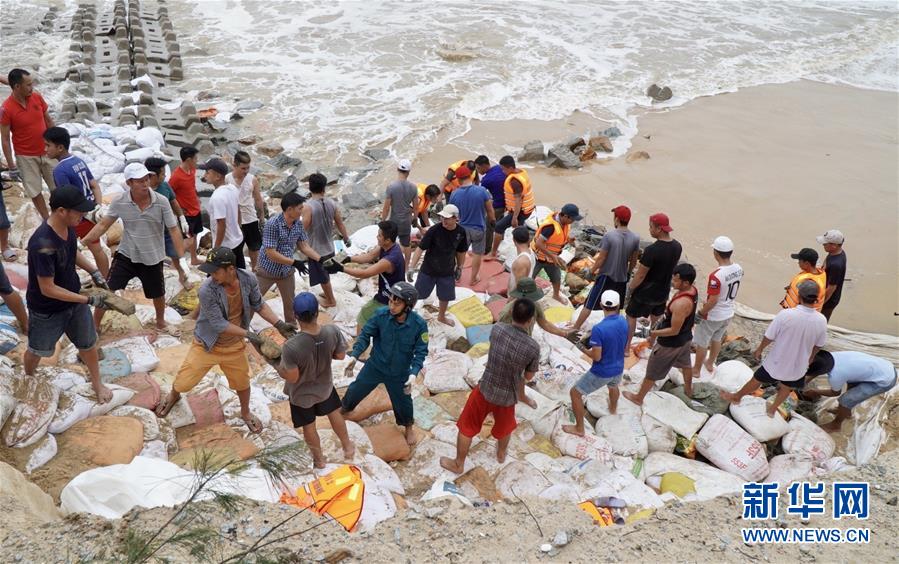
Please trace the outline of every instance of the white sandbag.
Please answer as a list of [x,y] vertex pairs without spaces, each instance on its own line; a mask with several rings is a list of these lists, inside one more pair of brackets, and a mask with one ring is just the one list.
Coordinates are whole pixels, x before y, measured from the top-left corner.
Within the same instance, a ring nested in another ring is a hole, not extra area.
[[488,357],[488,355],[483,355],[473,361],[471,368],[467,372],[464,378],[467,385],[471,388],[473,388],[478,385],[483,375]]
[[143,425],[143,438],[144,442],[158,440],[160,436],[160,432],[156,414],[148,409],[136,406],[130,406],[122,405],[108,412],[109,416],[128,417],[138,420]]
[[[458,429],[454,421],[444,421],[436,425],[429,430],[430,433],[433,438],[442,442],[455,446],[458,435]],[[471,448],[475,447],[483,441],[477,434],[472,439]]]
[[[342,272],[338,272],[330,275],[330,281],[333,290],[338,290],[350,292],[356,292],[357,288],[357,279],[349,275]],[[377,278],[373,278],[370,280],[374,280]]]
[[150,372],[156,369],[159,364],[159,359],[154,349],[146,337],[142,336],[131,337],[111,342],[106,346],[120,350],[127,356],[131,364],[132,372]]
[[174,429],[176,429],[190,425],[195,424],[196,420],[192,410],[186,398],[183,394],[176,403],[171,408],[169,412],[164,419]]
[[2,429],[7,419],[14,411],[17,401],[13,394],[12,389],[8,383],[4,378],[0,378],[0,429]]
[[[228,387],[226,381],[223,376],[216,382],[215,387],[218,393],[226,422],[231,427],[245,428],[246,424],[241,415],[240,403],[236,393]],[[262,389],[251,384],[249,406],[250,412],[257,417],[264,427],[269,425],[272,418],[270,408],[271,401],[266,396]]]
[[378,225],[372,224],[361,228],[350,235],[351,245],[346,251],[348,256],[354,256],[369,251],[377,246]]
[[557,483],[550,486],[538,494],[537,498],[558,502],[564,502],[576,504],[582,500],[581,489],[572,484],[564,483]]
[[563,454],[580,459],[592,459],[604,462],[611,462],[612,449],[611,445],[604,439],[592,434],[586,434],[582,437],[577,436],[564,432],[560,423],[554,431],[551,438],[552,442]]
[[353,364],[353,368],[351,372],[347,374],[346,368],[356,360],[347,355],[343,360],[332,360],[331,364],[332,380],[335,387],[339,389],[347,387],[358,375],[364,365],[364,363],[358,361]]
[[396,504],[391,492],[381,486],[363,471],[363,480],[365,484],[365,489],[363,499],[363,508],[357,526],[356,532],[372,532],[378,524],[386,520],[390,519],[396,515]]
[[363,457],[363,468],[368,475],[381,487],[391,492],[401,495],[405,495],[405,490],[397,473],[384,461],[373,454],[368,454]]
[[[135,314],[142,325],[155,324],[156,318],[155,306],[139,304],[135,308]],[[164,319],[167,324],[175,326],[180,325],[184,320],[180,314],[172,308],[167,306],[164,311]]]
[[832,457],[835,450],[835,443],[831,435],[813,422],[794,412],[788,425],[788,431],[783,438],[782,445],[785,453],[804,455],[816,462],[820,462]]
[[596,435],[606,440],[611,447],[614,454],[639,458],[644,458],[648,453],[648,444],[647,437],[641,423],[641,416],[636,414],[618,414],[600,417],[595,424]]
[[[545,473],[553,470],[555,466],[563,464],[568,464],[568,468],[563,471],[585,490],[599,485],[614,469],[611,464],[592,459],[582,460],[578,460],[572,457],[564,456],[557,459],[551,459],[550,467],[546,470],[541,470]],[[570,463],[573,459],[574,463]]]
[[719,496],[740,493],[745,482],[738,476],[718,469],[708,464],[669,453],[655,452],[649,454],[643,464],[647,479],[670,472],[679,472],[694,480],[696,492],[689,494],[682,499],[685,501],[694,501],[707,500]]
[[80,396],[91,404],[89,417],[93,417],[103,415],[120,406],[128,402],[135,395],[135,391],[125,387],[112,384],[106,384],[107,389],[112,393],[112,398],[105,403],[98,403],[96,394],[90,384],[85,383],[72,388],[71,392]]
[[679,434],[686,437],[692,437],[702,426],[708,418],[707,414],[697,412],[691,409],[675,396],[665,392],[653,391],[646,395],[643,402],[643,413],[672,428]]
[[4,323],[0,323],[0,354],[5,354],[15,348],[19,344],[20,340],[17,330],[12,326]]
[[350,292],[335,290],[334,294],[337,305],[331,308],[324,309],[332,318],[337,325],[353,329],[355,335],[355,328],[358,315],[366,302],[362,297],[354,293]]
[[[593,327],[604,319],[604,314],[602,309],[595,310],[591,310],[589,314],[581,328],[586,331],[591,331]],[[583,304],[575,309],[572,319],[578,319],[584,308]]]
[[92,409],[95,403],[75,393],[67,391],[60,391],[56,412],[48,428],[48,432],[57,434],[65,431],[78,422],[89,417]]
[[790,427],[779,412],[775,412],[774,417],[769,417],[766,412],[767,402],[764,398],[752,396],[744,396],[738,404],[730,403],[729,410],[734,420],[760,442],[765,442],[782,437],[790,431]]
[[[604,386],[598,390],[584,397],[585,406],[588,412],[593,416],[597,418],[612,414],[609,410],[609,386]],[[616,409],[616,413],[621,414],[642,414],[642,408],[619,395],[619,398]],[[625,384],[623,380],[619,385],[619,391],[630,391],[636,393],[641,385],[637,384]]]
[[[555,369],[560,370],[564,370],[573,373],[575,377],[579,377],[591,369],[591,365],[576,346],[565,340],[568,346],[555,346],[550,348],[548,360],[550,366]],[[552,336],[560,338],[554,335]]]
[[45,380],[34,377],[23,376],[16,379],[10,383],[16,402],[2,429],[2,438],[7,447],[23,448],[36,443],[45,436],[50,423],[55,413],[58,402],[59,390]]
[[842,457],[831,457],[819,463],[818,468],[826,474],[841,472],[847,472],[855,469],[855,466],[849,464],[846,458]]
[[[899,392],[899,387],[895,386],[886,393],[868,399],[857,406],[853,409],[852,418],[854,427],[846,448],[847,459],[857,465],[862,465],[866,464],[875,458],[879,452],[881,447],[888,440],[888,434],[883,424],[889,413],[886,409],[890,397]],[[836,398],[829,398],[835,402]]]
[[672,453],[676,445],[677,439],[675,431],[669,426],[659,422],[648,415],[642,415],[640,421],[647,439],[647,444],[648,452],[659,452]]
[[25,470],[27,474],[31,474],[35,470],[39,468],[51,460],[57,454],[58,450],[56,439],[52,434],[46,434],[44,438],[38,446],[32,451],[26,464]]
[[143,162],[150,157],[161,156],[161,153],[155,149],[148,147],[144,147],[134,150],[125,152],[124,155],[128,162]]
[[461,337],[462,338],[466,337],[466,330],[459,319],[451,313],[447,313],[447,318],[454,322],[454,326],[449,326],[436,320],[437,314],[424,310],[418,312],[428,324],[429,336],[429,350],[433,351],[444,349],[452,342]]
[[538,205],[526,221],[525,224],[531,231],[536,231],[540,223],[548,216],[552,214],[552,210],[545,206]]
[[517,403],[515,407],[517,418],[529,422],[534,432],[549,437],[552,433],[565,413],[561,403],[546,397],[526,385],[525,390],[525,395],[537,403],[537,408],[533,409],[523,403]]
[[472,365],[472,358],[466,354],[444,349],[431,352],[425,360],[423,368],[424,372],[424,384],[432,394],[456,391],[468,390],[469,387],[465,380],[465,376]]
[[728,360],[716,366],[715,371],[711,379],[707,381],[703,381],[727,392],[734,393],[744,386],[753,377],[753,370],[740,360]]
[[264,394],[273,402],[287,401],[289,399],[287,395],[283,393],[284,385],[284,381],[277,372],[275,368],[267,364],[261,372],[251,378],[252,384],[261,388]]
[[769,472],[765,448],[756,440],[732,420],[723,415],[715,414],[710,418],[697,435],[696,444],[697,450],[719,468],[736,475],[747,481],[758,481],[763,479]]
[[660,496],[644,483],[625,470],[613,469],[608,473],[593,487],[583,493],[583,498],[589,499],[608,496],[617,497],[624,500],[630,508],[655,508],[662,507],[664,503]]
[[534,379],[537,389],[540,393],[549,398],[563,403],[570,402],[570,390],[583,374],[562,368],[553,368],[544,370],[538,370]]
[[161,440],[153,440],[155,441],[146,442],[138,456],[158,459],[166,461],[168,460],[168,455],[166,443]]
[[544,474],[528,463],[519,461],[512,461],[499,472],[495,479],[496,488],[506,500],[516,500],[516,496],[521,498],[536,497],[552,484]]
[[156,150],[163,148],[165,145],[165,141],[163,135],[160,130],[154,127],[144,127],[134,132],[134,140],[140,147],[149,148]]
[[473,503],[467,498],[453,482],[443,479],[437,479],[428,490],[422,495],[421,500],[423,502],[445,498],[454,498],[462,502],[465,506],[472,507]]
[[782,488],[795,481],[803,480],[812,474],[814,466],[814,461],[810,458],[804,455],[796,454],[785,454],[772,457],[768,462],[769,468],[769,473],[764,482],[770,482],[777,483]]
[[[265,301],[265,305],[269,306],[279,319],[283,319],[283,303],[280,295]],[[250,329],[258,333],[272,326],[269,322],[265,320],[260,316],[256,315],[251,320],[250,325]]]
[[69,390],[75,386],[85,384],[87,381],[84,376],[74,372],[62,370],[64,371],[55,372],[52,376],[51,383],[62,391]]

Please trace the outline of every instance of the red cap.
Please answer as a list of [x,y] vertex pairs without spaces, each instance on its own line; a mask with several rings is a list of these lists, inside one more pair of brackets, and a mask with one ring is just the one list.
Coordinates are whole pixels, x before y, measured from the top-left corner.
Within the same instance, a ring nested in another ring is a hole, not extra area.
[[471,171],[466,165],[461,165],[455,170],[454,174],[457,179],[462,179],[467,178],[471,176]]
[[669,219],[667,215],[663,213],[658,213],[653,215],[649,218],[650,222],[659,227],[662,231],[666,232],[670,232],[674,229],[670,225]]
[[610,210],[614,213],[614,217],[618,219],[623,222],[628,223],[631,218],[631,212],[630,208],[624,205],[620,205]]

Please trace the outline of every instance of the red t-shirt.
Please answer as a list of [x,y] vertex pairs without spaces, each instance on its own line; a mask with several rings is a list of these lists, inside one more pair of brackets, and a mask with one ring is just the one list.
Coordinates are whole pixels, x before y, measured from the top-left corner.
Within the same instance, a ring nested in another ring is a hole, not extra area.
[[198,216],[201,212],[199,198],[196,189],[195,169],[188,173],[179,166],[174,169],[168,182],[175,193],[176,199],[184,212],[185,216]]
[[49,106],[38,92],[33,92],[29,97],[24,108],[11,94],[0,107],[0,124],[10,126],[13,147],[16,154],[23,156],[43,156],[45,152],[43,134],[47,128],[44,115]]

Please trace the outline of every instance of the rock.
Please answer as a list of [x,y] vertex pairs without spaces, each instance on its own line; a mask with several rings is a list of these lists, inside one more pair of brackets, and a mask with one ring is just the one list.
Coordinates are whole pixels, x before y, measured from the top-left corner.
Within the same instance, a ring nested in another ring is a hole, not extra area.
[[341,198],[342,203],[349,209],[354,210],[367,209],[377,205],[381,202],[377,197],[366,190],[364,184],[355,184],[349,192],[343,194]]
[[649,153],[645,151],[637,151],[628,154],[626,158],[626,162],[631,163],[650,159]]
[[888,505],[895,506],[899,505],[899,496],[893,496],[893,497],[885,503]]
[[552,543],[555,547],[561,547],[565,546],[570,543],[570,538],[568,532],[564,530],[560,530],[554,535]]
[[469,61],[478,57],[478,53],[472,50],[463,48],[459,45],[451,44],[444,44],[435,49],[435,53],[444,60],[450,62],[460,62]]
[[296,191],[299,187],[299,181],[294,175],[290,175],[274,184],[269,191],[269,196],[273,198],[283,198],[284,195]]
[[566,141],[565,144],[573,152],[579,147],[586,145],[586,141],[580,136],[573,136]]
[[462,336],[447,342],[446,349],[458,352],[465,353],[470,350],[471,346],[466,337]]
[[368,149],[362,153],[363,155],[372,160],[377,161],[383,160],[389,158],[391,154],[388,149],[378,148],[373,149]]
[[301,179],[303,182],[307,181],[312,174],[316,172],[323,174],[326,177],[328,186],[335,183],[339,180],[339,178],[349,172],[349,167],[343,166],[337,166],[319,170],[314,170],[304,175]]
[[597,158],[596,157],[596,152],[591,146],[587,145],[583,145],[576,148],[574,152],[579,158],[581,162],[583,162]]
[[257,152],[269,157],[274,157],[284,151],[283,146],[278,143],[274,141],[269,141],[255,145]]
[[246,135],[239,138],[237,140],[240,144],[247,145],[251,145],[259,142],[259,137],[255,135],[251,134],[250,135]]
[[647,96],[651,98],[655,101],[666,101],[671,98],[673,93],[669,87],[660,87],[656,84],[652,84],[647,90]]
[[568,286],[572,293],[579,292],[585,288],[590,283],[581,277],[574,273],[566,273],[565,284]]
[[589,141],[589,146],[596,151],[600,151],[604,152],[609,153],[613,151],[613,145],[609,137],[604,134],[602,135],[592,136]]
[[615,138],[621,136],[622,134],[618,127],[614,126],[605,129],[602,133],[602,135],[611,138]]
[[571,151],[569,147],[564,144],[560,144],[552,147],[548,152],[548,160],[549,166],[571,169],[576,169],[582,166],[580,159]]
[[244,101],[239,103],[235,108],[235,112],[248,112],[260,109],[265,105],[262,102],[254,100],[250,101]]
[[759,364],[752,355],[752,348],[749,340],[744,337],[739,338],[726,342],[722,346],[721,350],[717,358],[719,364],[728,360],[739,360],[751,367]]
[[208,90],[202,90],[196,95],[196,100],[201,101],[208,100],[221,97],[221,93],[219,91],[212,89]]
[[522,161],[536,161],[543,160],[545,156],[544,146],[542,141],[538,140],[534,140],[525,144],[523,151],[519,154],[518,159]]
[[279,169],[292,168],[299,166],[303,163],[302,159],[290,156],[284,153],[279,154],[269,161],[272,166]]

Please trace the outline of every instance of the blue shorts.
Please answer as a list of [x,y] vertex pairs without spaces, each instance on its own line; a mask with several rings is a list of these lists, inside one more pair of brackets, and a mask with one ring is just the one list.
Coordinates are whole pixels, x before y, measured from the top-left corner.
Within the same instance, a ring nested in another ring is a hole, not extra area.
[[310,286],[315,286],[330,283],[330,274],[326,271],[321,263],[310,259],[307,263],[309,282]]
[[97,344],[97,336],[90,308],[87,304],[75,304],[74,306],[49,314],[37,312],[29,309],[28,351],[39,357],[52,357],[57,343],[64,333],[78,350],[89,350]]
[[0,295],[7,296],[13,293],[14,291],[9,280],[2,263],[0,263]]
[[602,293],[606,290],[615,290],[619,295],[619,303],[622,304],[625,302],[626,287],[627,282],[615,282],[606,275],[599,275],[596,279],[592,287],[587,299],[584,304],[585,308],[592,311],[602,309],[600,301]]
[[453,276],[448,276],[434,277],[427,274],[423,271],[419,271],[415,284],[415,287],[419,294],[420,299],[425,299],[430,296],[436,285],[438,300],[446,302],[456,300],[455,287],[455,280]]
[[893,388],[897,384],[896,371],[894,367],[894,375],[891,383],[888,385],[877,384],[872,382],[862,382],[849,385],[847,391],[840,396],[838,402],[840,406],[849,409],[853,408],[867,399],[886,392]]
[[588,395],[606,386],[613,388],[617,388],[622,376],[622,375],[611,377],[602,377],[588,371],[575,383],[574,388],[584,395]]

